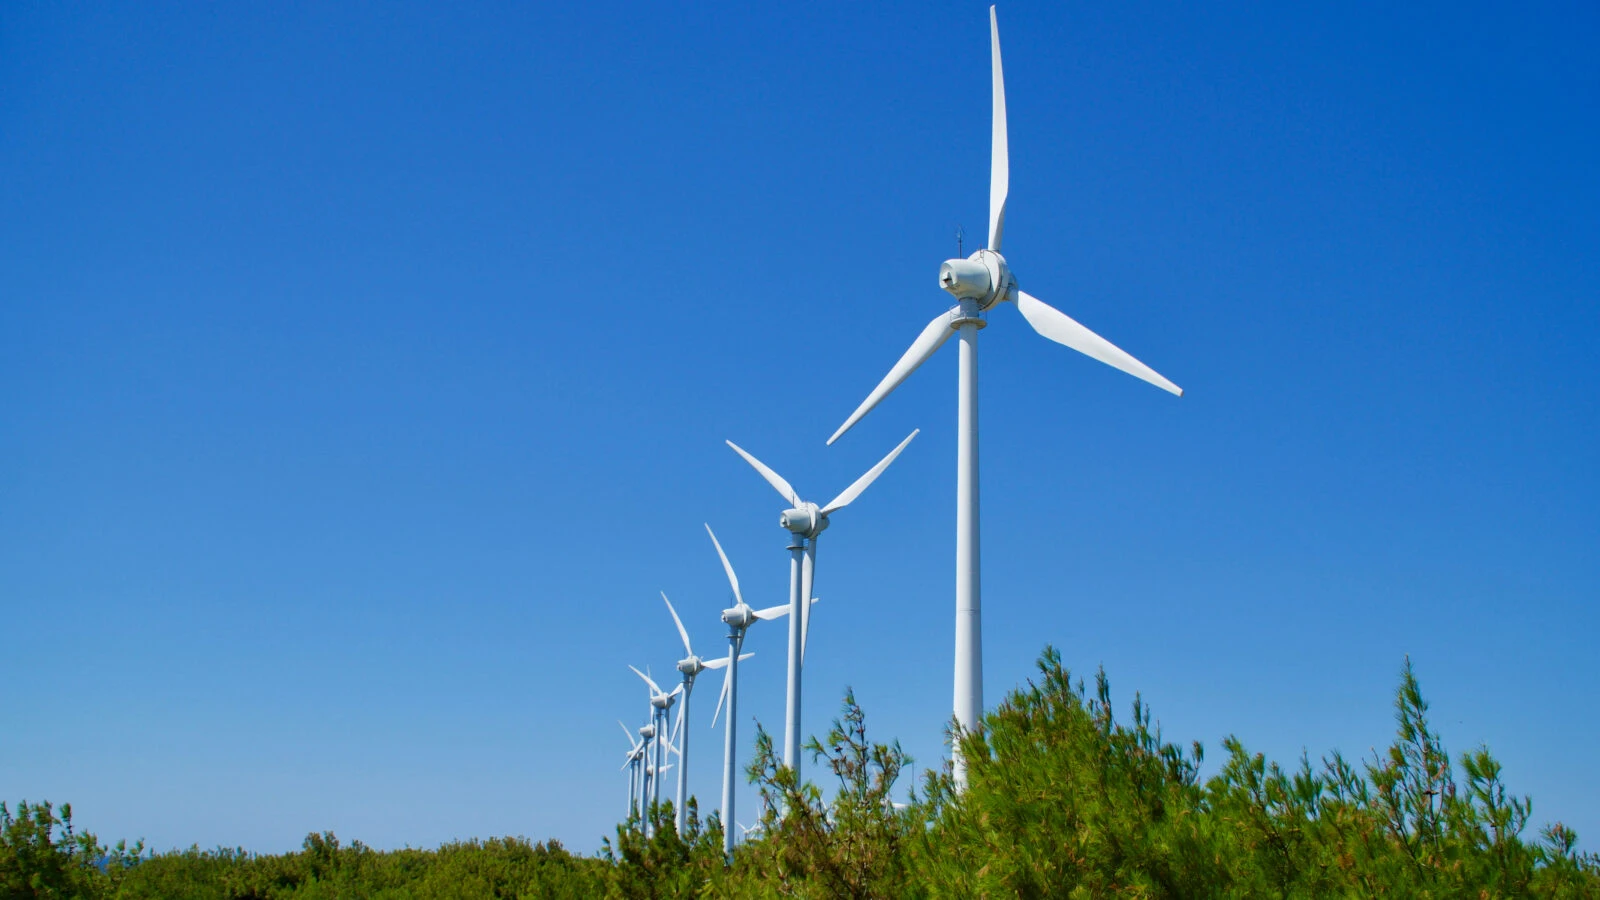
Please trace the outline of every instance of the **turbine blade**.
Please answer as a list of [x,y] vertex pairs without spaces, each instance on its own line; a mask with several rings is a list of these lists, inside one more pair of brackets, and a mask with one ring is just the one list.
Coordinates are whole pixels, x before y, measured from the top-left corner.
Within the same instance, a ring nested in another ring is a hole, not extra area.
[[[703,663],[704,668],[709,669],[718,669],[725,668],[728,664],[727,658],[720,658]],[[737,659],[742,662],[754,656],[754,652],[741,654]]]
[[729,690],[731,672],[731,668],[725,675],[711,724],[714,729],[717,720],[720,715],[720,711],[727,698]]
[[628,665],[630,669],[648,684],[653,694],[658,694],[662,692],[654,681],[647,675],[631,665]]
[[789,483],[774,471],[730,440],[724,442],[750,464],[757,472],[793,506],[798,507],[802,502],[798,494]]
[[743,604],[742,596],[737,579],[732,566],[710,526],[706,523],[705,527],[713,542],[730,583],[737,602]]
[[790,608],[788,604],[770,607],[755,611],[754,614],[758,619],[765,621],[771,621],[782,617],[788,615]]
[[921,429],[915,429],[899,445],[871,469],[860,477],[840,494],[822,508],[821,515],[827,515],[850,504],[882,473],[917,435]]
[[1032,327],[1041,335],[1176,395],[1182,396],[1183,390],[1141,362],[1060,311],[1024,292],[1016,291],[1016,302],[1019,310]]
[[619,719],[618,721],[619,727],[621,727],[630,744],[633,749],[637,749],[638,745],[638,737],[631,731]]
[[993,103],[990,210],[990,223],[988,249],[999,253],[1001,245],[1009,183],[1009,170],[1006,108],[1000,45],[995,7],[991,5],[992,71]]
[[955,333],[950,324],[953,310],[947,310],[928,323],[909,348],[863,402],[827,441],[828,446],[833,443],[899,385]]
[[674,608],[663,591],[661,595],[663,599],[666,603],[681,637],[687,654],[692,657],[694,654],[685,628]]

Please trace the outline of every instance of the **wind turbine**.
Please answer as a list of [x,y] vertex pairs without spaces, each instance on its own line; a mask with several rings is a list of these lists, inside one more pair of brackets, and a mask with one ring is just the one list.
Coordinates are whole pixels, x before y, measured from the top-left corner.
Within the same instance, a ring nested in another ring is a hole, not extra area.
[[639,803],[641,830],[648,835],[648,798],[654,773],[650,760],[652,749],[652,740],[656,735],[653,712],[652,720],[638,729],[643,751],[642,758]]
[[642,739],[636,741],[632,733],[619,719],[618,722],[630,744],[630,750],[627,755],[622,769],[629,770],[629,780],[628,817],[631,818],[635,815],[641,775],[640,767],[644,757],[644,743]]
[[725,698],[730,713],[725,723],[725,759],[722,790],[722,821],[724,833],[724,854],[730,861],[733,849],[734,799],[733,792],[736,744],[737,664],[746,632],[757,620],[771,620],[789,614],[789,606],[785,605],[756,610],[745,603],[733,568],[708,523],[706,529],[712,540],[728,579],[736,602],[733,607],[723,610],[720,618],[729,628],[729,652],[724,681],[712,722],[713,728]]
[[732,441],[725,442],[758,472],[792,506],[780,514],[780,525],[790,533],[790,614],[784,749],[783,754],[784,765],[799,771],[801,760],[801,709],[803,657],[809,630],[809,603],[802,603],[802,598],[811,598],[814,578],[816,548],[819,536],[828,527],[830,514],[850,504],[887,468],[920,431],[914,430],[896,448],[826,505],[822,506],[803,500],[788,481]]
[[649,686],[652,724],[657,738],[654,743],[652,788],[647,798],[651,807],[659,804],[660,794],[659,773],[665,771],[666,755],[668,746],[666,721],[669,711],[682,689],[681,684],[671,692],[665,692],[645,673],[630,664],[629,668]]
[[[1002,302],[1013,302],[1028,324],[1041,335],[1181,397],[1181,389],[1121,349],[1059,311],[1020,289],[1000,250],[1008,195],[1009,173],[1005,99],[997,18],[991,5],[992,97],[992,153],[988,247],[964,259],[947,260],[940,268],[939,285],[958,300],[958,304],[929,322],[897,363],[827,442],[831,445],[901,383],[955,333],[960,335],[958,426],[956,596],[954,714],[961,732],[976,729],[982,711],[982,679],[980,607],[977,367],[977,334],[987,324],[982,315]],[[965,768],[957,742],[953,756],[956,784],[965,784]]]
[[[675,818],[678,833],[683,834],[686,819],[685,802],[690,729],[686,721],[689,715],[690,697],[696,677],[703,671],[723,668],[729,665],[729,658],[703,660],[694,653],[687,631],[667,596],[662,591],[661,595],[670,612],[683,643],[687,656],[675,665],[684,678],[680,686],[682,699],[675,731],[680,734],[677,751],[679,756],[679,774],[677,780]],[[754,653],[745,653],[738,658],[742,661],[751,657]]]

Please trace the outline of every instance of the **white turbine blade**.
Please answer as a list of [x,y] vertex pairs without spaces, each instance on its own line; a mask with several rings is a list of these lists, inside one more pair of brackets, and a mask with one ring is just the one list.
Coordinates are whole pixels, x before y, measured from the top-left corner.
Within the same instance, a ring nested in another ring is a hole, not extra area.
[[680,682],[672,691],[668,693],[668,697],[681,695],[684,691],[684,685]]
[[657,684],[647,675],[631,665],[627,666],[648,684],[653,694],[660,694],[661,690]]
[[737,453],[754,468],[773,487],[793,506],[798,507],[802,502],[798,494],[789,483],[774,471],[737,445],[729,440],[724,442]]
[[[709,669],[718,669],[725,668],[728,664],[727,658],[719,658],[714,660],[708,661],[703,663],[704,668]],[[741,654],[738,658],[742,662],[754,656],[754,652]]]
[[771,621],[782,617],[788,615],[790,608],[788,604],[770,607],[763,609],[754,611],[754,615],[759,619],[765,621]]
[[819,598],[813,597],[806,606],[802,617],[801,640],[800,657],[802,662],[804,661],[808,635],[809,631],[810,611],[810,605],[817,603]]
[[619,726],[623,731],[630,743],[631,748],[630,753],[637,749],[640,742],[635,733],[630,730],[618,719]]
[[1165,390],[1177,396],[1182,396],[1183,390],[1130,355],[1060,311],[1024,292],[1018,291],[1015,296],[1018,309],[1033,328],[1043,336]]
[[663,591],[661,595],[663,599],[666,603],[681,637],[687,654],[692,657],[694,654],[685,628],[674,608]]
[[992,69],[993,101],[990,218],[988,249],[996,252],[1000,251],[1009,183],[1008,145],[1005,96],[998,29],[995,7],[991,5]]
[[732,674],[730,669],[725,675],[711,724],[714,729],[717,720],[720,715],[720,711],[727,698]]
[[737,579],[732,566],[709,525],[704,525],[713,542],[730,583],[737,602],[743,604],[742,596]]
[[915,429],[899,445],[877,464],[821,509],[821,515],[827,515],[850,504],[886,469],[920,431],[920,429]]
[[827,441],[828,446],[833,443],[906,379],[909,375],[932,355],[956,331],[950,326],[953,310],[948,310],[934,318],[923,330],[891,370],[863,402]]

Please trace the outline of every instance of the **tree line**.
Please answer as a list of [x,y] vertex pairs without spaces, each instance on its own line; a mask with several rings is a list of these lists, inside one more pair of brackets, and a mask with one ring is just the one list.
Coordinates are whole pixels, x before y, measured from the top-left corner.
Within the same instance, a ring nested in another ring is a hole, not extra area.
[[1483,897],[1600,898],[1600,857],[1577,850],[1577,834],[1557,823],[1529,836],[1532,800],[1511,793],[1498,762],[1482,747],[1451,757],[1427,720],[1428,707],[1408,660],[1395,699],[1397,734],[1386,751],[1355,762],[1334,751],[1314,764],[1307,756],[1286,768],[1227,738],[1219,771],[1202,779],[1203,747],[1169,744],[1137,694],[1126,721],[1113,715],[1108,679],[1099,671],[1091,688],[1064,669],[1058,653],[1048,647],[1038,662],[1038,676],[986,716],[981,730],[960,736],[969,785],[957,792],[948,766],[923,773],[907,804],[893,803],[890,791],[913,767],[898,745],[869,741],[863,712],[849,694],[829,733],[806,747],[834,783],[827,792],[781,765],[770,738],[759,726],[749,776],[761,791],[763,819],[727,862],[722,855],[722,823],[690,801],[682,834],[675,827],[671,802],[652,810],[649,838],[637,819],[620,824],[594,857],[570,853],[557,842],[507,838],[451,843],[432,850],[379,851],[323,833],[309,834],[298,852],[272,855],[229,849],[148,852],[141,844],[105,846],[92,834],[74,830],[69,805],[0,803],[0,898],[227,900],[726,897],[909,898]]

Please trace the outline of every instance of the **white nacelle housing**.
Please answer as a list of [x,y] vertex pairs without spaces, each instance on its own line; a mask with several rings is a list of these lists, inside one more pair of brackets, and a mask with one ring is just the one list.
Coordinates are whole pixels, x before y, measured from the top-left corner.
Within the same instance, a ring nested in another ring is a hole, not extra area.
[[940,271],[940,287],[959,299],[976,301],[982,309],[988,309],[996,303],[1008,298],[1014,283],[1005,261],[998,253],[985,249],[976,252],[966,260],[954,259],[943,262]]
[[941,267],[939,279],[940,287],[958,298],[965,299],[982,300],[988,297],[992,288],[991,276],[988,267],[972,259],[952,259],[944,262]]
[[795,534],[809,536],[820,534],[828,525],[828,518],[822,515],[819,507],[812,503],[806,503],[802,506],[784,511],[780,517],[780,525]]

